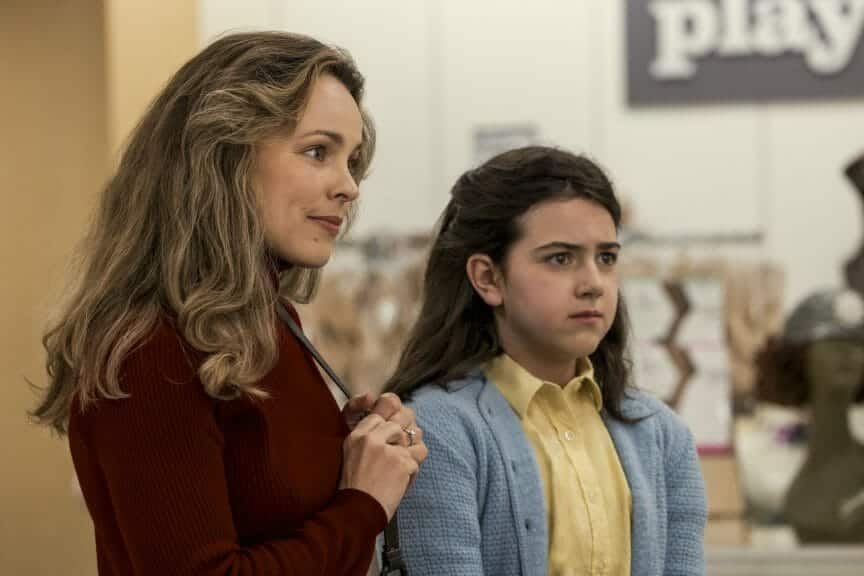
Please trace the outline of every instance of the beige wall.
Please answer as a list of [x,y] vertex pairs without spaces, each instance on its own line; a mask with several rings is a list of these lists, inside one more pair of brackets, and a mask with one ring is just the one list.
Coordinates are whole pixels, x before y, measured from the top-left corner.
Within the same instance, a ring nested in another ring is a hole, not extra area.
[[107,68],[109,103],[109,142],[113,150],[117,150],[151,100],[167,81],[171,74],[199,49],[197,13],[197,2],[193,0],[105,0],[105,10],[107,41]]
[[197,49],[195,0],[149,2],[134,0],[1,0],[0,5],[0,175],[3,205],[0,215],[0,262],[4,263],[0,291],[0,383],[6,393],[0,409],[0,573],[13,575],[91,575],[96,573],[91,524],[75,484],[66,442],[27,422],[26,413],[36,400],[24,379],[45,385],[40,333],[63,287],[65,268],[73,248],[84,231],[95,197],[113,161],[113,148],[122,140],[144,107],[176,67]]

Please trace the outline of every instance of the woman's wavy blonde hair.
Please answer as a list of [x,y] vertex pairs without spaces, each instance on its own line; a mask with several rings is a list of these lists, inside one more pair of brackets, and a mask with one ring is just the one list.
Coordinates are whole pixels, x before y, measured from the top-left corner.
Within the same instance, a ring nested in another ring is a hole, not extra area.
[[[211,44],[179,70],[149,108],[130,136],[117,171],[104,188],[94,222],[79,251],[78,269],[68,302],[43,337],[50,383],[32,416],[63,435],[76,397],[82,410],[98,398],[124,398],[118,375],[123,359],[145,340],[161,318],[168,317],[188,343],[204,356],[197,374],[211,397],[226,399],[243,394],[264,395],[254,386],[273,366],[278,356],[274,304],[279,295],[304,303],[314,295],[320,272],[291,265],[280,273],[279,288],[272,277],[276,264],[268,252],[251,178],[257,144],[271,135],[292,131],[305,107],[312,84],[322,75],[332,75],[343,83],[360,107],[365,82],[348,53],[305,36],[273,32],[230,34]],[[363,111],[363,141],[355,174],[358,183],[365,175],[374,151],[374,130],[368,115]]]

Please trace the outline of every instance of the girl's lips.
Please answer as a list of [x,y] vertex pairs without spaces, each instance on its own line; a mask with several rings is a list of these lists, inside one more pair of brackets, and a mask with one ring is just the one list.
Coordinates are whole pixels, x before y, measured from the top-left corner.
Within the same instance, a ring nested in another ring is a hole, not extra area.
[[571,317],[576,318],[602,318],[602,314],[598,311],[594,310],[585,311],[573,314]]
[[594,323],[602,321],[603,315],[598,311],[586,311],[570,315],[570,318],[580,322],[590,323]]

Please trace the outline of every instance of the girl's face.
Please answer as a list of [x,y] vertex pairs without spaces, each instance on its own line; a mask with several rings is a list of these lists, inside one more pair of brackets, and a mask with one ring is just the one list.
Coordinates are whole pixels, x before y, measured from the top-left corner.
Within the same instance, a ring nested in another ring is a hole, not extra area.
[[536,375],[547,380],[572,378],[576,359],[592,354],[613,323],[618,303],[618,282],[617,262],[620,246],[617,241],[617,231],[610,213],[603,206],[587,199],[578,198],[542,202],[533,207],[519,219],[521,238],[510,247],[502,270],[498,270],[491,300],[484,298],[495,309],[496,325],[502,345],[511,356]]
[[286,262],[305,267],[321,267],[329,260],[333,243],[345,222],[350,204],[358,197],[359,191],[352,173],[362,139],[362,119],[358,106],[344,85],[334,77],[326,75],[319,78],[311,88],[307,105],[293,132],[268,139],[257,150],[253,179],[260,206],[268,247]]

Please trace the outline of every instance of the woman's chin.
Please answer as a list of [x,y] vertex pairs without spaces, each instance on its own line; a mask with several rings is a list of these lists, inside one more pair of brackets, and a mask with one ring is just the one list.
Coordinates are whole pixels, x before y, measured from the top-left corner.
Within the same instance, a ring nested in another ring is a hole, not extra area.
[[282,269],[295,266],[313,269],[321,268],[328,263],[332,255],[332,246],[326,246],[316,245],[307,250],[299,251],[298,250],[286,251],[280,250],[276,251],[278,256],[278,261],[283,265]]
[[324,267],[329,261],[332,255],[332,250],[328,248],[327,250],[322,250],[302,256],[296,264],[302,267],[315,269]]

